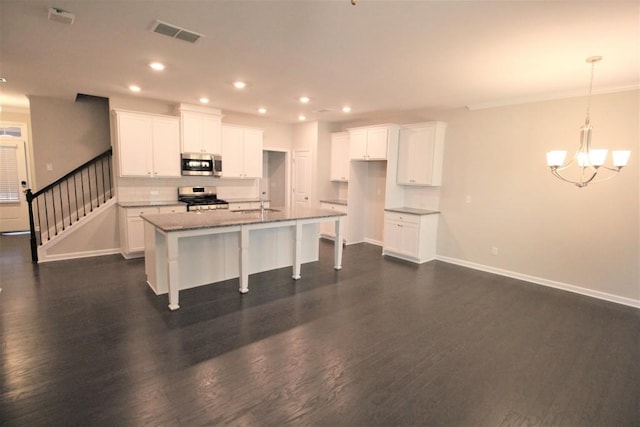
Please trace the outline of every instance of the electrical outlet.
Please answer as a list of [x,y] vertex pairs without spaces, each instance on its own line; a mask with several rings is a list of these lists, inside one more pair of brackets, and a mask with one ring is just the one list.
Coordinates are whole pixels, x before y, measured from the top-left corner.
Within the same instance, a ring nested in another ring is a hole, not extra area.
[[493,256],[497,256],[498,254],[498,248],[494,246],[492,246],[491,249],[491,253]]
[[470,204],[472,200],[471,196],[469,195],[467,195],[466,198],[466,200],[465,200],[467,204]]
[[46,163],[46,170],[49,171],[53,171],[53,164],[51,163]]
[[160,193],[160,192],[156,190],[153,190],[149,193],[152,195],[159,195]]

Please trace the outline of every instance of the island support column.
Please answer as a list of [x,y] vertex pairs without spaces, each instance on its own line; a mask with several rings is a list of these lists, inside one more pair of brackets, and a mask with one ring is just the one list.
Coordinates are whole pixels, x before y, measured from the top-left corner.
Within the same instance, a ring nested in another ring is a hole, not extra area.
[[292,279],[296,280],[300,279],[302,251],[302,224],[299,220],[294,227],[294,236],[293,259],[293,270]]
[[169,309],[173,311],[179,309],[179,290],[180,286],[179,275],[178,248],[178,238],[176,233],[167,233],[167,275],[168,281]]
[[335,229],[334,252],[334,269],[338,270],[342,269],[343,240],[344,228],[344,216],[339,216],[335,221]]
[[243,294],[248,293],[249,267],[249,227],[243,226],[240,231],[240,239],[239,262],[240,275],[239,280],[240,283],[239,292]]

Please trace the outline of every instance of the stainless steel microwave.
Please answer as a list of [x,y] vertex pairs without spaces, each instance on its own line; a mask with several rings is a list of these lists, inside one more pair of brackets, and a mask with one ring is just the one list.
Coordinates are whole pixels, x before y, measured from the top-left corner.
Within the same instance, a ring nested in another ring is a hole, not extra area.
[[181,153],[181,163],[182,175],[213,176],[221,176],[222,172],[222,161],[221,156],[204,153]]

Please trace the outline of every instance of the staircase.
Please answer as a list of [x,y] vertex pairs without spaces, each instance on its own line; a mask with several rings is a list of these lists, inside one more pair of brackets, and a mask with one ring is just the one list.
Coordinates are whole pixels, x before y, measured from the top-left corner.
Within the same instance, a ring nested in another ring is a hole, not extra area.
[[46,253],[45,248],[69,233],[73,229],[78,229],[92,217],[100,215],[106,207],[115,204],[112,175],[112,148],[90,160],[49,185],[34,193],[29,188],[25,192],[28,204],[31,241],[31,256],[33,262],[38,262],[39,254]]

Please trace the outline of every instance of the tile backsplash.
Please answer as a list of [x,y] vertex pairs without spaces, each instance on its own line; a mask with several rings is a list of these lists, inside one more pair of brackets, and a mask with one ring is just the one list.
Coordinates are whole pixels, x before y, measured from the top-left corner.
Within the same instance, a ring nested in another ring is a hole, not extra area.
[[118,201],[123,202],[158,201],[172,201],[177,199],[177,188],[180,186],[216,186],[219,198],[227,200],[254,198],[259,198],[259,180],[255,179],[240,180],[238,179],[223,179],[207,177],[184,177],[180,178],[117,178],[117,189]]

